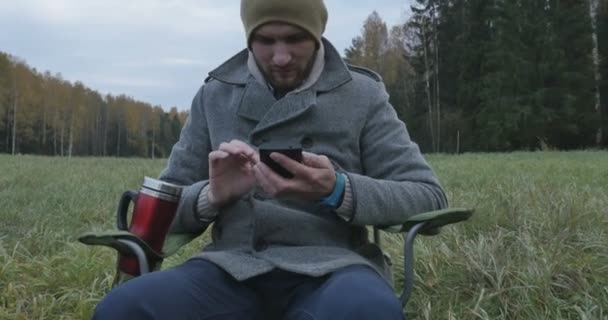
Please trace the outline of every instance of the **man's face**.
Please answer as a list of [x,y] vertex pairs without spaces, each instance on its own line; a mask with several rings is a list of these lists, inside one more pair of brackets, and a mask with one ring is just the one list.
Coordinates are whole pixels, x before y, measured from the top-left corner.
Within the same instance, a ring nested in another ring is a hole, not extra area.
[[316,51],[316,42],[313,37],[303,29],[293,25],[277,22],[274,22],[263,25],[255,30],[251,38],[251,49],[258,65],[268,82],[272,85],[274,89],[280,92],[288,92],[295,89],[306,80],[310,72],[314,59]]

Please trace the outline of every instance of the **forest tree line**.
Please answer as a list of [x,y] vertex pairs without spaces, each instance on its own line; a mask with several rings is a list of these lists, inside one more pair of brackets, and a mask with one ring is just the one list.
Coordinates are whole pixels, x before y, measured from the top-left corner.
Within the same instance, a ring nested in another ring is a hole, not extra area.
[[361,35],[355,38],[345,53],[348,62],[376,70],[383,78],[391,96],[391,102],[407,125],[412,137],[428,152],[505,151],[517,150],[606,148],[608,144],[608,0],[411,0],[412,15],[403,23],[389,28],[377,13],[372,13],[363,24]]
[[[551,148],[563,150],[608,147],[608,0],[410,0],[412,15],[403,23],[389,27],[375,11],[363,23],[361,33],[344,52],[347,62],[376,70],[382,76],[398,115],[405,121],[412,136],[425,152],[459,152],[533,150]],[[159,107],[124,96],[102,95],[79,82],[71,83],[62,79],[61,74],[40,73],[16,57],[0,52],[0,153],[22,153],[61,156],[111,156],[168,157],[188,113],[173,108],[168,112]]]
[[153,106],[124,95],[103,95],[79,82],[71,83],[63,79],[61,74],[52,74],[48,71],[41,73],[16,57],[0,51],[0,153],[19,154],[34,154],[56,156],[101,156],[162,158],[167,157],[178,138],[188,113],[179,111],[174,107],[167,112],[159,106]]

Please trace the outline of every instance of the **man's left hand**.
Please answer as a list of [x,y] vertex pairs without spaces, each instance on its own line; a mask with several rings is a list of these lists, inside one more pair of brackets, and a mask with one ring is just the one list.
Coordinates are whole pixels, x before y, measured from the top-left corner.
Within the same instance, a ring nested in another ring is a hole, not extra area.
[[328,195],[333,191],[336,181],[335,171],[329,159],[323,155],[318,155],[307,152],[303,152],[303,156],[302,163],[297,162],[282,154],[275,152],[269,155],[274,161],[293,174],[293,178],[289,179],[281,176],[275,172],[262,162],[258,162],[254,167],[254,172],[258,183],[266,193],[275,198],[290,198],[313,201],[317,201]]

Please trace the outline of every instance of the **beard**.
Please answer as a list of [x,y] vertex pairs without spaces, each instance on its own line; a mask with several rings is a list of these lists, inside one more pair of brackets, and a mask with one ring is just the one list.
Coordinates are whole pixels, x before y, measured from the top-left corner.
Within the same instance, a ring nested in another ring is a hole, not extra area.
[[272,67],[262,68],[258,65],[259,69],[262,70],[264,77],[274,90],[280,93],[285,94],[296,89],[304,83],[308,78],[311,72],[316,56],[315,56],[303,67],[296,66],[284,68],[274,68]]

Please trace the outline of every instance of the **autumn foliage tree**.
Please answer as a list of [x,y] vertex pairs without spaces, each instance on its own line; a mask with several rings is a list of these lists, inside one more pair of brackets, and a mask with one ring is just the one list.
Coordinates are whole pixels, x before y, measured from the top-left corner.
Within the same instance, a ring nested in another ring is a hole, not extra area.
[[362,28],[362,34],[353,39],[351,46],[345,50],[345,59],[349,64],[367,67],[378,73],[391,93],[391,101],[400,117],[407,117],[413,105],[412,95],[414,91],[412,84],[413,70],[409,63],[407,47],[407,30],[402,26],[395,26],[389,30],[387,26],[378,13],[374,11],[365,21]]
[[0,52],[0,153],[21,153],[60,156],[118,156],[141,157],[167,157],[178,136],[188,113],[178,111],[174,108],[169,112],[165,112],[161,107],[138,101],[124,95],[115,96],[109,95],[104,96],[79,82],[71,83],[63,79],[61,74],[41,73],[27,65],[24,61],[5,53]]

